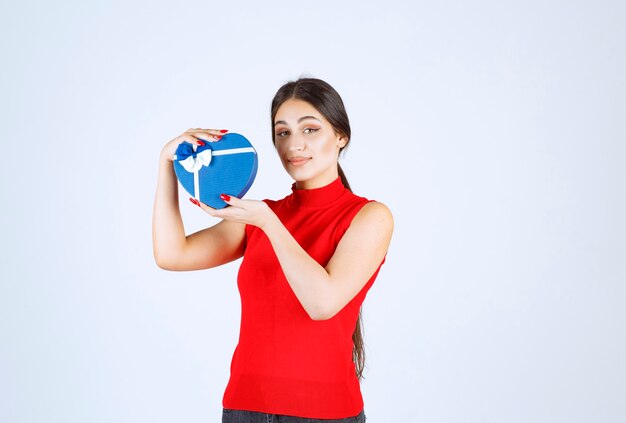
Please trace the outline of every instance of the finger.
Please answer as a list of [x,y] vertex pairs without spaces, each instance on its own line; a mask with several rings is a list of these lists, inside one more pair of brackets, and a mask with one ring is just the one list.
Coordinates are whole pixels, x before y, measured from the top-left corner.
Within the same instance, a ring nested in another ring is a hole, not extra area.
[[205,132],[206,132],[217,135],[223,135],[223,134],[228,132],[228,130],[226,129],[217,129],[197,128],[191,128],[186,131],[186,133]]
[[178,136],[176,139],[178,143],[179,144],[185,141],[189,143],[197,146],[201,146],[206,145],[204,141],[198,138],[191,135],[187,135],[185,132],[185,134]]
[[194,128],[190,128],[186,133],[199,137],[208,141],[215,140],[219,140],[224,134],[229,131],[225,129],[212,129]]
[[241,207],[243,202],[242,200],[234,196],[231,196],[227,194],[220,194],[220,198],[225,202],[230,205],[234,206],[238,207],[237,206]]
[[222,139],[223,134],[217,135],[205,132],[200,132],[202,133],[197,133],[193,135],[209,142],[214,142],[218,141]]
[[216,216],[216,213],[220,211],[216,209],[215,209],[200,201],[194,199],[197,203],[197,205],[203,209],[205,211],[212,216]]
[[206,132],[196,132],[192,134],[189,135],[191,136],[204,142],[204,141],[209,142],[215,142],[221,140],[223,135],[222,134],[218,135],[216,135]]

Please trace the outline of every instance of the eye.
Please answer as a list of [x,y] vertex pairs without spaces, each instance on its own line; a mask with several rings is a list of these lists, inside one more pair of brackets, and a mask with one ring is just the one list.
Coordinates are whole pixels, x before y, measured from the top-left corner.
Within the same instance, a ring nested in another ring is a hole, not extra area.
[[[320,129],[314,128],[305,128],[303,132],[306,133],[313,133],[319,130]],[[311,131],[309,132],[306,131]]]
[[277,137],[281,137],[286,136],[284,135],[288,133],[288,131],[279,131],[281,132],[277,132],[276,135]]

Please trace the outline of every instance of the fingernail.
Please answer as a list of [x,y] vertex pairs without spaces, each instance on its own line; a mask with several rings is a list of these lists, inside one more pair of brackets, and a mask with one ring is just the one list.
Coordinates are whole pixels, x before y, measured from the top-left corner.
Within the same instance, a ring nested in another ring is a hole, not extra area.
[[219,131],[222,133],[225,133],[229,131],[225,129],[224,129]]
[[222,194],[221,193],[220,198],[226,202],[230,201],[230,196],[225,194]]
[[218,140],[219,140],[223,137],[222,136],[214,135],[214,138]]
[[201,140],[198,140],[198,145],[203,146],[205,145],[205,142]]
[[189,199],[193,204],[198,205],[199,205],[197,200],[194,198],[190,197]]

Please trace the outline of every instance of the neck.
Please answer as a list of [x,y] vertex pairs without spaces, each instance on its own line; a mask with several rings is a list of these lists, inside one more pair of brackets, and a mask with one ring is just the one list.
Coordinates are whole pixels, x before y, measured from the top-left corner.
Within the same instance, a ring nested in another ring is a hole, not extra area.
[[296,189],[305,189],[307,190],[319,188],[327,185],[331,183],[336,180],[339,176],[337,169],[335,167],[334,171],[324,175],[319,175],[316,177],[307,180],[295,181],[295,185]]
[[296,187],[296,183],[292,184],[292,193],[290,197],[290,203],[292,206],[299,207],[299,206],[311,208],[324,207],[338,200],[348,192],[349,192],[344,186],[339,175],[336,179],[323,186],[307,189],[308,188],[300,189]]

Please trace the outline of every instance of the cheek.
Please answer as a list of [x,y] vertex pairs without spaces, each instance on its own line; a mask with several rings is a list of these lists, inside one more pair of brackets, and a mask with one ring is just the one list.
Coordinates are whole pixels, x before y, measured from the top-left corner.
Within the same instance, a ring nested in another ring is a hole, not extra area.
[[282,159],[283,154],[285,153],[285,149],[283,145],[282,144],[284,143],[276,142],[274,145],[276,151],[280,158]]
[[336,153],[336,143],[334,138],[332,139],[325,139],[321,145],[321,149],[324,153],[326,155],[335,155]]
[[333,150],[334,140],[332,136],[327,132],[322,132],[321,130],[313,134],[309,134],[307,141],[308,147],[316,152],[326,154]]

